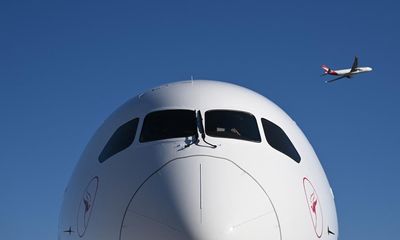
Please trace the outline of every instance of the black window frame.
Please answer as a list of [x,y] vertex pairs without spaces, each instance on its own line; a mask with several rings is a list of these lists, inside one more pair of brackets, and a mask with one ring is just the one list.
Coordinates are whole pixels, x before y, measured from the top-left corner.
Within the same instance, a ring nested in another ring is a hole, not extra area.
[[[238,140],[247,141],[257,143],[261,143],[261,138],[260,129],[258,125],[256,117],[251,113],[249,112],[239,110],[227,109],[213,109],[205,112],[205,131],[206,135],[211,137],[222,138]],[[253,138],[241,137],[237,137],[238,135],[225,136],[221,135],[215,134],[209,130],[209,122],[207,119],[209,118],[209,114],[213,112],[220,112],[239,113],[245,115],[245,116],[249,116],[252,122],[252,124],[255,128],[253,133],[257,133],[257,136],[253,136]]]
[[131,146],[135,139],[138,129],[139,122],[139,118],[133,118],[133,119],[123,124],[116,129],[106,143],[98,157],[98,162],[102,163],[106,161],[113,156],[121,152]]
[[[263,126],[264,135],[269,145],[276,150],[287,156],[296,162],[299,163],[301,162],[301,157],[293,143],[283,129],[276,124],[264,118],[261,118],[262,128]],[[277,136],[278,133],[281,136]]]

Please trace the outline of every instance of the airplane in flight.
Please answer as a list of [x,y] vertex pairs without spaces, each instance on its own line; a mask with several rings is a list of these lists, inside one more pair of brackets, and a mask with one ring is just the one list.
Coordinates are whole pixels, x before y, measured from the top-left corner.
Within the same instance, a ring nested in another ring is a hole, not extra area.
[[130,99],[109,116],[94,134],[81,156],[65,190],[59,219],[58,240],[148,240],[266,240],[337,240],[339,232],[333,192],[317,156],[309,142],[295,122],[278,106],[263,96],[251,90],[229,83],[205,80],[193,80],[167,84],[149,90]]
[[351,68],[347,69],[334,70],[324,65],[321,66],[324,71],[324,72],[321,76],[329,75],[338,76],[340,77],[338,77],[330,80],[326,80],[325,83],[328,83],[333,82],[346,77],[346,78],[350,78],[354,76],[353,75],[372,71],[372,68],[370,67],[358,67],[358,60],[357,56],[355,56],[353,64]]

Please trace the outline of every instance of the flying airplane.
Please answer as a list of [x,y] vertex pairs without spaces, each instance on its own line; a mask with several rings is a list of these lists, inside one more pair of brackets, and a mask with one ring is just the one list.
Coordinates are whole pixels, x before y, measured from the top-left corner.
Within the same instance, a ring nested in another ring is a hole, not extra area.
[[130,99],[107,118],[90,140],[75,168],[65,191],[59,219],[58,240],[149,240],[266,240],[337,240],[339,233],[333,193],[323,169],[310,143],[297,125],[282,109],[260,94],[233,84],[215,81],[197,80],[172,83],[153,88]]
[[372,68],[370,67],[358,67],[358,60],[357,56],[355,56],[353,64],[351,68],[347,69],[333,70],[325,65],[323,65],[321,66],[325,73],[320,76],[329,75],[340,76],[338,77],[330,80],[324,81],[327,83],[333,82],[346,77],[346,78],[350,78],[354,75],[356,74],[368,72],[372,71]]

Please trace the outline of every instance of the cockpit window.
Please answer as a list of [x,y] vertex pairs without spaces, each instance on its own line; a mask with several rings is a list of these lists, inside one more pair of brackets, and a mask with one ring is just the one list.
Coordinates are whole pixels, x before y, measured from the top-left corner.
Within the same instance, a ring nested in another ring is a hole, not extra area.
[[205,122],[206,134],[213,137],[230,138],[250,141],[259,142],[261,141],[259,131],[255,117],[249,113],[239,111],[225,110],[210,110],[205,113]]
[[98,158],[99,162],[101,163],[105,161],[112,156],[123,150],[127,148],[131,145],[134,140],[136,133],[139,120],[140,119],[136,118],[119,127],[110,138],[100,154]]
[[140,138],[140,142],[146,142],[165,139],[183,137],[187,137],[197,135],[196,115],[194,110],[163,110],[150,113],[145,117]]
[[298,163],[300,162],[301,158],[296,149],[292,143],[289,138],[281,128],[275,124],[263,118],[261,119],[265,135],[266,138],[268,143],[275,149],[286,155],[291,158]]

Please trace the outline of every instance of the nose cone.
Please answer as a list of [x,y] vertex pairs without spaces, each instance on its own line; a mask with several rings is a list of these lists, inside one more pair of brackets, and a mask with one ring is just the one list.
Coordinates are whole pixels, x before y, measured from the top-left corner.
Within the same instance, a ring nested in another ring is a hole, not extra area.
[[137,239],[172,239],[177,240],[202,239],[206,240],[281,239],[280,227],[276,212],[265,190],[247,173],[232,162],[226,159],[202,156],[189,157],[173,160],[155,173],[139,188],[132,198],[126,210],[121,226],[120,240]]

